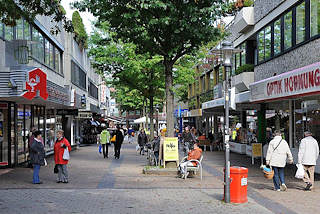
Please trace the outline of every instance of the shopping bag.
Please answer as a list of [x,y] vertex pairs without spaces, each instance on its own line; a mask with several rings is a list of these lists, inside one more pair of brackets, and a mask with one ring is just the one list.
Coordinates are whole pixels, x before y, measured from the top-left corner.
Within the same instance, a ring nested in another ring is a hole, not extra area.
[[116,135],[114,135],[111,139],[110,141],[114,143],[116,140]]
[[297,168],[297,170],[295,176],[295,177],[299,179],[303,179],[304,177],[305,172],[302,164],[296,164]]
[[103,145],[99,144],[99,151],[100,155],[102,152],[101,149],[102,151],[102,146]]
[[48,165],[46,159],[44,157],[44,166],[47,166]]
[[67,147],[66,149],[65,147],[63,155],[63,160],[69,160],[70,158],[69,152]]
[[140,146],[138,145],[136,145],[136,151],[139,151],[140,150]]

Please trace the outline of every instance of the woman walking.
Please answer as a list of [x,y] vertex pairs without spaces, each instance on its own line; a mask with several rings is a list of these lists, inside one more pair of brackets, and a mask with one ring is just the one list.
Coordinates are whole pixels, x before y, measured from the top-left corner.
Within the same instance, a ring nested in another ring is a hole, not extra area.
[[281,137],[281,132],[277,130],[276,132],[275,130],[275,137],[270,141],[267,153],[266,160],[266,164],[271,166],[274,171],[273,183],[276,191],[285,191],[287,190],[287,186],[285,184],[284,168],[286,164],[286,159],[288,158],[289,163],[292,164],[293,162],[293,158],[289,147],[287,142]]
[[30,158],[31,162],[33,165],[33,184],[41,184],[44,182],[40,181],[39,175],[40,167],[41,166],[45,165],[45,159],[44,161],[45,156],[45,152],[43,143],[41,141],[41,132],[39,131],[34,131],[33,133],[34,137],[32,140],[30,148]]
[[64,131],[62,130],[58,130],[57,133],[57,139],[54,146],[54,159],[58,169],[58,176],[57,183],[68,183],[68,173],[67,168],[68,160],[67,160],[63,158],[65,150],[66,149],[68,149],[69,153],[71,151],[71,147],[69,142],[68,141],[64,136]]

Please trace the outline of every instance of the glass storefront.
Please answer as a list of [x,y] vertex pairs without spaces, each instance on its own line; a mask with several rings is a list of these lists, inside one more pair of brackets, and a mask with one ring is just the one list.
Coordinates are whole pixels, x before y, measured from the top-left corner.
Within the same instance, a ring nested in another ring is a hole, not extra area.
[[5,103],[0,103],[0,159],[1,165],[7,165],[9,160],[8,159],[8,150],[9,152],[8,143],[8,105]]

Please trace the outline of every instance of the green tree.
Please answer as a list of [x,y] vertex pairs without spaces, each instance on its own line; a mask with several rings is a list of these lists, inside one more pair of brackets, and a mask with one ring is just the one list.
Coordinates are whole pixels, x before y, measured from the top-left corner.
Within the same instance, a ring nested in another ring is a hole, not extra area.
[[88,46],[88,36],[86,31],[81,17],[78,11],[74,11],[72,15],[72,23],[74,27],[74,31],[75,37],[76,42],[78,43],[80,47],[85,48],[89,47]]
[[99,22],[109,22],[113,31],[117,32],[117,37],[135,44],[140,52],[163,56],[163,60],[165,77],[167,120],[167,127],[169,136],[173,136],[174,132],[173,107],[173,74],[172,70],[173,66],[178,59],[184,55],[193,51],[203,44],[215,39],[214,38],[218,36],[219,32],[214,26],[214,21],[223,14],[225,10],[229,9],[227,3],[230,1],[220,0],[203,0],[199,1],[185,0],[173,0],[169,1],[161,0],[137,0],[133,1],[125,0],[82,0],[73,5],[83,11],[87,10],[97,17]]
[[[136,46],[131,43],[125,43],[118,39],[114,39],[114,33],[110,32],[109,25],[105,23],[101,23],[91,36],[89,53],[93,60],[93,64],[100,74],[104,76],[111,77],[108,83],[118,88],[116,89],[125,87],[126,91],[131,90],[139,92],[141,96],[149,99],[150,118],[153,123],[153,113],[154,99],[159,100],[163,99],[164,91],[164,84],[163,63],[162,65],[163,57],[161,56],[152,56],[146,53],[144,54],[138,54]],[[151,134],[153,138],[153,125],[151,125]],[[121,93],[117,96],[123,97]],[[118,91],[123,93],[123,89]],[[125,106],[131,106],[126,103]]]
[[[31,22],[34,20],[37,15],[41,15],[51,17],[54,22],[58,23],[63,21],[64,27],[67,31],[72,31],[73,29],[72,23],[65,17],[65,12],[60,6],[61,0],[39,0],[35,1],[31,0],[0,0],[0,22],[10,26],[16,26],[16,21],[23,17],[24,18]],[[51,31],[53,33],[57,33],[61,30],[57,24]]]

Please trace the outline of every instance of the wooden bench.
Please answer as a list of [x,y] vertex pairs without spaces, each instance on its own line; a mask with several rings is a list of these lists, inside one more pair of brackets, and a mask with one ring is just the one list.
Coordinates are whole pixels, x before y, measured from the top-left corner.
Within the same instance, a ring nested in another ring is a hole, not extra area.
[[204,147],[204,151],[206,151],[206,146],[209,146],[210,147],[210,151],[212,151],[212,144],[211,144],[209,139],[198,139],[199,146],[203,146]]

